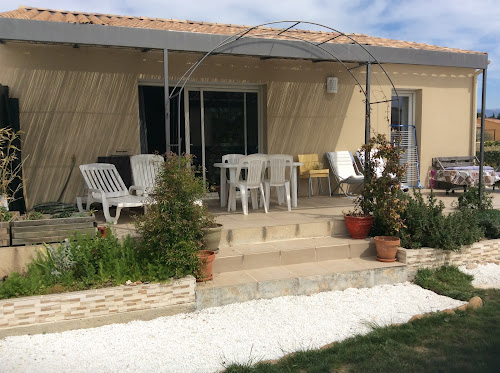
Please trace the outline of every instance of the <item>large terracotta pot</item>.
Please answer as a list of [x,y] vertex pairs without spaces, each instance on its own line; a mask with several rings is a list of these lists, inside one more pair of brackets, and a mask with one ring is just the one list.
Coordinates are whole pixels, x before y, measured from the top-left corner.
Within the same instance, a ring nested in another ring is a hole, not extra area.
[[396,256],[398,247],[400,246],[400,240],[398,237],[388,236],[376,236],[374,238],[376,246],[377,254],[377,260],[383,262],[393,262],[397,260]]
[[222,224],[216,224],[216,227],[206,228],[203,231],[203,249],[218,252],[219,248],[220,240],[221,238]]
[[373,225],[374,217],[370,215],[364,216],[357,216],[345,215],[344,217],[346,224],[348,230],[352,238],[359,239],[363,239],[367,237]]
[[201,264],[201,268],[199,273],[197,274],[196,279],[197,282],[201,282],[208,281],[213,279],[212,268],[215,257],[215,252],[210,250],[198,250],[197,255],[200,260]]

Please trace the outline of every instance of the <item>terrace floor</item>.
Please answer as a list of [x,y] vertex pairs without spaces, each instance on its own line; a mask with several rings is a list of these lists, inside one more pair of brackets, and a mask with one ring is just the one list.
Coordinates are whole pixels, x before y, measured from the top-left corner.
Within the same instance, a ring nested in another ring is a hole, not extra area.
[[[223,225],[225,229],[231,229],[281,225],[289,223],[297,224],[321,220],[338,219],[343,219],[343,211],[347,211],[353,208],[354,199],[339,195],[331,197],[324,195],[310,197],[302,196],[298,198],[298,207],[288,212],[285,205],[278,205],[275,200],[271,201],[269,213],[265,214],[262,208],[254,211],[249,205],[249,215],[243,215],[239,201],[235,212],[228,212],[226,208],[220,208],[219,200],[214,198],[206,200],[210,212],[216,215],[216,221]],[[122,237],[128,234],[135,235],[133,220],[133,215],[142,213],[142,209],[123,210],[118,224],[113,227],[116,235]],[[434,193],[438,199],[443,201],[445,205],[445,213],[454,211],[453,204],[457,203],[462,191],[457,191],[448,195],[442,190],[438,190]],[[500,210],[500,189],[491,190],[493,198],[493,207]],[[99,224],[105,225],[105,220],[102,211],[97,211],[96,218]],[[426,196],[430,194],[430,189],[423,189],[422,193]]]

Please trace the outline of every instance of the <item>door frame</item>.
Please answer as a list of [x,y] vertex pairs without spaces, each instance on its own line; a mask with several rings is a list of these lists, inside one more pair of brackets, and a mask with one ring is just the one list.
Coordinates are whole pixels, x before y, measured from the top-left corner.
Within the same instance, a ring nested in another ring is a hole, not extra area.
[[[199,83],[193,82],[191,84],[187,84],[183,93],[184,97],[185,139],[185,148],[187,153],[190,153],[190,131],[189,108],[189,92],[200,92],[200,110],[202,150],[202,166],[203,180],[206,181],[206,173],[205,136],[204,105],[204,92],[207,91],[253,93],[257,93],[258,139],[258,150],[260,153],[264,152],[263,139],[264,138],[263,133],[264,129],[263,120],[263,85],[257,84],[246,85],[236,84]],[[247,134],[245,130],[244,136],[245,148],[245,151],[247,147]],[[246,112],[246,99],[243,104]],[[244,126],[246,130],[246,114]]]
[[[264,122],[264,84],[252,83],[245,84],[237,83],[200,82],[190,81],[185,85],[183,93],[185,121],[184,120],[185,132],[185,137],[184,141],[185,145],[186,153],[190,153],[190,137],[189,114],[189,91],[200,91],[201,116],[202,148],[203,180],[206,180],[205,161],[204,112],[203,91],[241,92],[248,92],[257,93],[258,127],[258,149],[259,153],[264,153],[266,148],[264,142],[265,138],[264,129],[265,129]],[[137,88],[140,86],[164,86],[164,80],[148,79],[137,79]],[[178,83],[177,79],[176,81],[169,81],[169,87]],[[140,115],[138,115],[138,124],[140,127]],[[246,132],[245,135],[245,148],[246,146]]]
[[[416,90],[408,89],[397,89],[397,93],[398,97],[407,97],[409,98],[408,103],[409,101],[409,113],[408,118],[409,122],[408,124],[416,126],[415,122],[415,118],[416,96]],[[392,96],[395,96],[395,92],[393,90],[392,92]]]

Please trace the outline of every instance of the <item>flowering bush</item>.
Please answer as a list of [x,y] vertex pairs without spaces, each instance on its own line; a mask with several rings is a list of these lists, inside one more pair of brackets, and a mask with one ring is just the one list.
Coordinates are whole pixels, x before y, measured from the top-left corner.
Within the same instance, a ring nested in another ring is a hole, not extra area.
[[[371,138],[370,142],[362,146],[362,150],[365,154],[365,157],[369,155],[370,159],[369,166],[364,169],[365,184],[362,192],[355,202],[357,211],[362,212],[366,215],[373,214],[375,218],[374,229],[377,234],[382,235],[397,235],[402,227],[404,227],[404,221],[402,214],[406,208],[407,202],[401,195],[401,181],[405,174],[406,170],[406,165],[400,165],[401,150],[398,146],[387,139],[386,135],[379,134]],[[376,169],[382,169],[381,176],[376,174]]]

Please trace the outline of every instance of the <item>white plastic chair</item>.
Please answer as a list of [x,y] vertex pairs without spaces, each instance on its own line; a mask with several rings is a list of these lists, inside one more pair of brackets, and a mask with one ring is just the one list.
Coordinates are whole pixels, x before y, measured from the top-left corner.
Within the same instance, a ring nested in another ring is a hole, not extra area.
[[355,191],[364,184],[364,176],[356,173],[354,166],[354,161],[352,155],[349,151],[338,151],[336,152],[327,152],[326,155],[329,162],[332,172],[337,180],[337,184],[334,189],[338,187],[342,190],[346,197],[350,197],[352,193],[347,193],[342,186],[342,184],[355,185],[357,186],[354,191]]
[[[227,154],[222,156],[222,163],[234,164],[238,164],[239,160],[240,159],[246,155],[240,154]],[[231,180],[231,171],[229,172],[229,176],[228,178],[226,174],[226,178],[227,182],[226,181],[227,186],[226,190],[229,192]],[[221,172],[226,172],[226,170],[221,168]],[[226,196],[221,196],[221,198],[227,198],[227,194]]]
[[288,210],[291,211],[290,182],[290,180],[286,178],[287,173],[286,170],[289,169],[288,174],[291,178],[292,172],[293,157],[291,155],[277,154],[272,155],[268,155],[269,166],[268,170],[270,175],[269,179],[265,179],[265,184],[267,208],[269,209],[270,203],[270,187],[276,187],[279,205],[283,202],[282,192],[284,187]]
[[[265,212],[268,212],[266,199],[263,185],[264,175],[267,164],[267,156],[261,155],[252,155],[248,156],[245,156],[239,159],[236,174],[235,180],[231,181],[230,185],[228,205],[228,211],[236,211],[236,188],[240,188],[241,199],[243,212],[246,216],[248,213],[248,190],[250,190],[252,194],[252,205],[255,210],[257,207],[257,189],[259,189],[261,193],[261,197],[263,201]],[[242,169],[247,168],[247,173],[246,180],[241,180],[240,178]]]
[[164,159],[162,156],[155,154],[142,154],[138,155],[135,155],[130,158],[133,181],[134,185],[131,189],[130,192],[135,190],[137,195],[146,195],[151,194],[154,188],[156,178],[159,168],[164,163]]
[[239,160],[240,159],[246,155],[240,154],[227,154],[222,156],[222,163],[237,164]]
[[[119,218],[122,208],[129,207],[138,207],[145,206],[147,196],[142,196],[132,195],[130,191],[134,190],[134,185],[127,189],[114,164],[98,163],[93,164],[88,164],[79,166],[81,172],[84,178],[88,192],[86,207],[87,211],[93,202],[98,202],[102,203],[104,214],[107,222],[116,224]],[[116,206],[116,214],[114,218],[110,216],[109,206]]]

